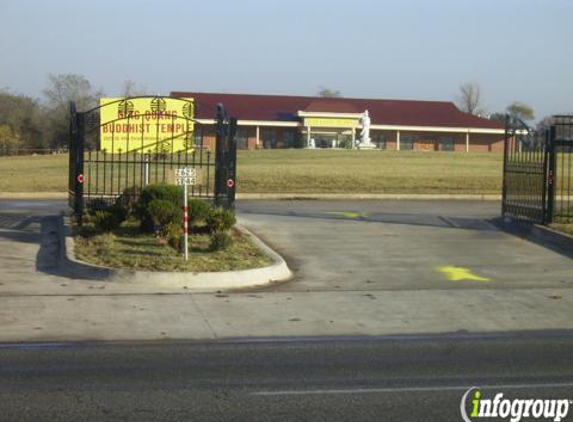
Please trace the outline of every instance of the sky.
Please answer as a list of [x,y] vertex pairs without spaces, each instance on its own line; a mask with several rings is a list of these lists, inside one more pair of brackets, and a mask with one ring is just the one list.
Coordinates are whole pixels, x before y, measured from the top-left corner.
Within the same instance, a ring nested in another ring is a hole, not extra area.
[[340,91],[344,97],[455,101],[462,83],[477,82],[481,88],[484,109],[490,113],[502,111],[513,101],[523,102],[533,107],[539,119],[550,114],[573,112],[573,55],[570,50],[573,36],[573,1],[569,0],[329,0],[240,0],[140,0],[0,0],[0,88],[40,98],[49,74],[73,73],[85,76],[96,89],[101,89],[109,96],[121,95],[125,80],[131,80],[152,94],[167,95],[172,91],[305,95],[315,95],[322,86]]

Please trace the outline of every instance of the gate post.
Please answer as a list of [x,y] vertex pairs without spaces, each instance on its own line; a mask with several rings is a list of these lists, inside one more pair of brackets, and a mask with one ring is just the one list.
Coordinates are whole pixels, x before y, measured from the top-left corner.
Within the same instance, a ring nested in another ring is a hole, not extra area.
[[506,173],[507,173],[508,157],[510,145],[509,138],[509,125],[510,123],[508,114],[506,114],[505,117],[504,143],[503,169],[502,184],[502,216],[506,215],[507,186]]
[[78,225],[81,227],[84,208],[84,200],[83,196],[84,188],[83,184],[85,179],[84,176],[84,157],[85,135],[85,112],[76,113],[77,119],[77,129],[75,139],[75,154],[74,161],[75,159],[74,168],[75,172],[74,176],[75,192],[75,198],[74,209],[76,216]]
[[553,222],[555,195],[556,169],[556,155],[555,146],[556,128],[553,123],[549,131],[549,140],[547,148],[548,150],[548,162],[547,183],[547,210],[545,218],[545,224],[549,224]]
[[236,141],[237,123],[237,119],[233,117],[230,120],[229,130],[227,167],[228,165],[226,186],[227,190],[227,209],[234,210],[235,195],[236,189]]
[[214,198],[215,206],[221,206],[222,197],[225,190],[224,173],[223,168],[225,160],[225,145],[227,130],[225,111],[223,105],[219,103],[217,106],[216,125],[216,133],[215,178],[215,187]]

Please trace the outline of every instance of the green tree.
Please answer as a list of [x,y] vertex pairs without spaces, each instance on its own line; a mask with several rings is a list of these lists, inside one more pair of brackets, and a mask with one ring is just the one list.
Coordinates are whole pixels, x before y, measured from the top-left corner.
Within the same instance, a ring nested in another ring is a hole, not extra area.
[[69,103],[74,100],[78,111],[85,111],[97,106],[99,98],[104,95],[102,91],[94,91],[90,83],[84,76],[76,74],[50,74],[48,77],[48,86],[43,92],[47,102],[47,126],[46,134],[50,147],[59,147],[66,144],[68,135],[69,121]]
[[516,102],[511,103],[506,109],[507,113],[513,118],[517,118],[525,122],[535,119],[535,114],[533,109],[528,105],[524,103]]
[[13,131],[9,125],[5,124],[0,124],[0,155],[16,155],[18,151],[19,143],[19,135]]
[[318,92],[318,96],[328,98],[338,98],[342,97],[341,93],[337,90],[333,90],[327,87],[323,86],[321,86]]
[[492,113],[489,117],[490,120],[499,122],[504,123],[505,121],[505,113],[501,112],[494,112],[496,113]]
[[40,149],[46,147],[43,132],[44,120],[45,114],[38,100],[18,94],[11,93],[8,91],[0,91],[0,125],[7,125],[13,133],[19,137],[19,149]]

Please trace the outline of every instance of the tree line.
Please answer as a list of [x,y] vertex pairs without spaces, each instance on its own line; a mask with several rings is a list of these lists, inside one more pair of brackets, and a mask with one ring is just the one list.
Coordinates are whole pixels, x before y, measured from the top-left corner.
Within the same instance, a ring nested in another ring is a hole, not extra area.
[[[506,114],[511,118],[518,119],[527,124],[531,124],[535,118],[535,113],[532,107],[522,102],[515,101],[509,104],[504,111],[488,113],[483,106],[483,102],[480,85],[476,82],[470,82],[461,85],[459,94],[456,99],[456,103],[461,111],[474,115],[487,118],[494,121],[505,122]],[[538,127],[545,124],[550,120],[550,117],[546,117],[538,123]]]
[[[96,90],[84,76],[76,74],[50,74],[47,79],[47,84],[40,99],[6,90],[0,90],[0,155],[14,155],[29,152],[44,152],[63,149],[67,148],[69,125],[69,101],[75,101],[78,110],[87,110],[97,106],[100,97],[104,96],[103,90]],[[132,80],[124,81],[123,96],[145,95],[145,89],[137,86]]]

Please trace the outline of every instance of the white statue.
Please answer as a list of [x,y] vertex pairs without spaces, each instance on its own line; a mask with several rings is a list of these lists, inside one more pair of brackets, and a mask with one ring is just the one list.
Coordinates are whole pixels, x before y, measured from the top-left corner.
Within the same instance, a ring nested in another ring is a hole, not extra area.
[[360,136],[361,145],[360,143],[361,148],[368,147],[370,146],[370,127],[371,121],[370,119],[368,110],[365,110],[361,119],[362,130]]

